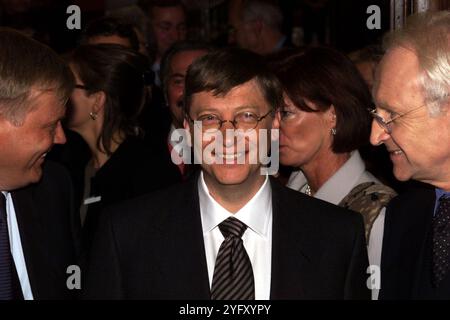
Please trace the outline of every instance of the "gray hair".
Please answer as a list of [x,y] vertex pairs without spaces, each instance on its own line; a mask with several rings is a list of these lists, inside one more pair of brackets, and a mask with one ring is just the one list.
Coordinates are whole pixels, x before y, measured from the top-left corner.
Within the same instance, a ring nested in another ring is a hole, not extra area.
[[283,20],[283,16],[281,11],[279,7],[273,3],[267,1],[257,0],[249,0],[244,3],[242,11],[242,20],[247,22],[260,19],[262,21],[268,26],[278,31],[281,31]]
[[418,82],[425,91],[425,101],[429,106],[429,111],[431,115],[436,115],[443,112],[443,108],[449,98],[450,78],[450,11],[441,11],[439,12],[430,12],[414,15],[407,19],[405,27],[390,34],[385,38],[384,45],[386,49],[400,46],[412,49],[417,55],[421,72]]
[[15,125],[18,126],[22,125],[27,113],[31,111],[33,105],[30,101],[35,90],[40,91],[54,91],[57,95],[62,105],[66,103],[73,89],[74,83],[73,75],[69,68],[59,56],[48,47],[16,31],[6,28],[0,28],[0,41],[2,48],[0,51],[0,115]]

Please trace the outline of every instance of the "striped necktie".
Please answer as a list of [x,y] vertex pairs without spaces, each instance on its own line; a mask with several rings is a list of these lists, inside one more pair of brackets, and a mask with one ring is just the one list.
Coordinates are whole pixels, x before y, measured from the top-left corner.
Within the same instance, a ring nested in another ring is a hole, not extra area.
[[225,238],[220,247],[216,260],[212,282],[211,295],[211,299],[216,300],[255,300],[255,295],[253,271],[249,257],[245,249],[241,238],[247,227],[244,223],[233,217],[231,217],[219,224],[219,228]]
[[13,275],[13,262],[11,253],[10,248],[8,228],[6,208],[6,200],[4,195],[0,192],[0,300],[11,300],[14,298],[13,283],[12,277]]

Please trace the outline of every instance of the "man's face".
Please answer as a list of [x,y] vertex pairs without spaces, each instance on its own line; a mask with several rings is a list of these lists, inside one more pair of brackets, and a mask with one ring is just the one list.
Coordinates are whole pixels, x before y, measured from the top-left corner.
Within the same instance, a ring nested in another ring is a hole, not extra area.
[[151,12],[152,22],[152,28],[155,36],[157,47],[157,58],[161,58],[164,53],[171,45],[178,41],[185,40],[186,36],[186,19],[184,11],[181,6],[174,6],[172,7],[153,7]]
[[244,21],[239,17],[230,22],[231,29],[229,32],[229,44],[235,44],[239,47],[245,49],[256,52],[257,53],[258,42],[258,38],[256,34],[254,26],[254,22],[250,22]]
[[65,108],[62,104],[54,91],[41,91],[33,90],[28,101],[33,105],[32,109],[27,113],[21,126],[16,126],[0,115],[0,162],[0,190],[5,191],[13,190],[39,181],[42,174],[42,165],[47,154],[54,144],[65,144],[65,136],[61,124],[61,120],[64,116],[65,112]]
[[374,88],[374,97],[377,107],[377,112],[386,120],[410,111],[411,112],[395,120],[392,124],[392,130],[391,134],[386,133],[375,120],[372,124],[371,143],[375,145],[384,143],[389,153],[393,164],[395,177],[402,181],[413,179],[438,186],[442,180],[450,181],[450,113],[446,111],[443,115],[431,116],[425,103],[423,90],[417,82],[419,74],[419,66],[417,57],[414,51],[401,47],[396,47],[388,52],[381,62]]
[[203,50],[194,50],[192,51],[185,51],[175,54],[171,60],[170,71],[167,84],[167,101],[171,112],[174,125],[180,129],[183,125],[184,115],[182,105],[183,95],[185,83],[185,78],[187,70],[194,60],[207,53]]
[[[288,98],[290,97],[284,96],[285,106],[283,110],[278,113],[274,120],[273,127],[280,130],[279,135],[279,139],[280,145],[279,149],[280,155],[280,162],[284,165],[291,166],[297,168],[306,168],[312,164],[317,162],[318,158],[330,153],[333,141],[330,132],[331,128],[335,127],[335,121],[331,121],[332,117],[332,113],[331,108],[324,112],[319,111],[317,107],[314,103],[307,101],[309,107],[319,112],[307,112],[300,109]],[[282,120],[281,116],[281,112],[286,114]]]
[[[233,125],[229,122],[222,123],[221,131],[223,138],[221,148],[212,152],[211,156],[216,159],[220,158],[222,161],[209,164],[205,164],[205,157],[208,157],[208,152],[205,152],[205,148],[215,141],[204,136],[201,143],[203,153],[202,164],[205,180],[208,184],[227,186],[254,186],[263,180],[265,177],[261,175],[260,170],[261,165],[257,159],[256,163],[250,160],[250,149],[257,154],[259,143],[259,131],[262,129],[271,129],[272,117],[269,115],[259,122],[255,130],[255,134],[256,140],[252,141],[245,137],[245,149],[243,149],[245,162],[242,165],[237,159],[238,153],[240,153],[238,141],[233,135],[226,135],[226,129],[234,129]],[[251,80],[241,85],[235,87],[224,96],[215,96],[210,92],[204,91],[193,95],[189,112],[191,119],[195,120],[207,116],[214,116],[224,120],[233,120],[235,116],[246,112],[250,112],[260,117],[267,114],[271,109],[255,80]],[[194,134],[194,127],[196,124],[186,120],[185,127],[190,130],[194,139],[198,139]],[[269,146],[270,131],[264,136]]]

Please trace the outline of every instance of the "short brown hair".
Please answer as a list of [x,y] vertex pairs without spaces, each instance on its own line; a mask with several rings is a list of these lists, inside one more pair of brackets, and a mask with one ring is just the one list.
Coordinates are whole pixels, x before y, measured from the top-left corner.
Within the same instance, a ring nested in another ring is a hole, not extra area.
[[[326,112],[333,104],[336,114],[336,134],[333,139],[332,150],[336,153],[350,152],[368,143],[371,119],[367,110],[372,104],[370,91],[353,63],[343,54],[331,48],[317,47],[301,51],[293,52],[283,60],[275,63],[277,67],[275,71],[281,82],[287,95],[298,109],[308,112]],[[319,110],[314,110],[307,105],[306,100],[310,101],[316,105]]]
[[233,48],[213,51],[195,60],[193,64],[188,68],[185,83],[184,103],[185,113],[188,114],[193,94],[205,91],[211,92],[216,96],[224,96],[232,89],[249,81],[255,79],[265,98],[270,107],[275,110],[282,106],[282,87],[275,75],[270,71],[262,57],[245,49]]
[[55,91],[63,105],[66,103],[73,89],[74,83],[73,76],[69,68],[59,56],[48,47],[16,31],[6,28],[0,28],[0,42],[2,47],[0,51],[0,114],[13,124],[17,125],[21,125],[26,115],[30,110],[31,105],[29,102],[30,93],[32,89],[41,90],[45,91],[50,90]]

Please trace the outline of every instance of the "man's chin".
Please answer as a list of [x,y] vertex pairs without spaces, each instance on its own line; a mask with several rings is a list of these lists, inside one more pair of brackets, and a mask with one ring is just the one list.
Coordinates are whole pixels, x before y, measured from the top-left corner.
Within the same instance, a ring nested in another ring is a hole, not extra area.
[[402,182],[410,180],[412,178],[411,173],[410,173],[405,170],[401,168],[395,168],[394,166],[393,173],[395,177],[398,181],[402,181]]

